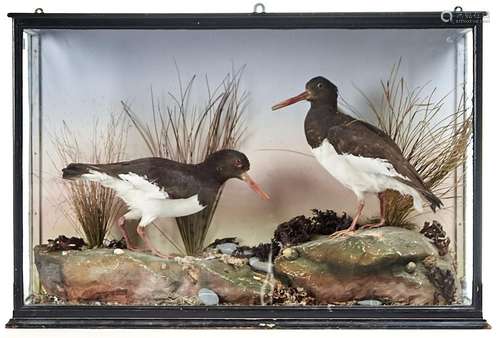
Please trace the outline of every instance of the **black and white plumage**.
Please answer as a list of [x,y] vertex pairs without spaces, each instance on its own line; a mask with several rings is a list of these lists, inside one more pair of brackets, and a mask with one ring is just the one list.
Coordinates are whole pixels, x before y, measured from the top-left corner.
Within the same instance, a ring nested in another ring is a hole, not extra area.
[[307,100],[311,103],[311,107],[306,116],[304,126],[307,141],[315,157],[326,170],[341,183],[354,192],[358,200],[358,209],[350,228],[346,232],[353,231],[363,208],[366,194],[377,194],[380,200],[380,208],[381,218],[379,223],[365,225],[365,227],[381,226],[385,223],[384,214],[385,203],[384,198],[384,192],[389,189],[397,191],[404,195],[412,196],[415,209],[422,212],[423,200],[427,200],[433,211],[442,206],[442,202],[429,190],[415,169],[404,156],[397,144],[383,131],[368,123],[339,112],[337,105],[338,90],[334,84],[322,77],[317,77],[310,80],[306,85],[306,91],[298,95],[273,106],[273,110],[279,109],[302,100]]
[[[233,150],[221,150],[210,155],[206,161],[195,165],[181,163],[162,158],[145,158],[123,162],[107,164],[95,164],[73,163],[63,169],[63,179],[84,179],[99,183],[103,186],[114,190],[119,198],[125,202],[129,210],[118,222],[123,232],[125,220],[140,219],[137,231],[147,244],[155,253],[159,254],[152,246],[144,232],[144,227],[158,218],[167,217],[180,217],[189,215],[199,212],[214,201],[220,188],[228,179],[237,178],[244,181],[263,198],[269,198],[250,177],[247,173],[250,166],[249,160],[243,153]],[[125,231],[124,236],[130,249],[134,248]]]

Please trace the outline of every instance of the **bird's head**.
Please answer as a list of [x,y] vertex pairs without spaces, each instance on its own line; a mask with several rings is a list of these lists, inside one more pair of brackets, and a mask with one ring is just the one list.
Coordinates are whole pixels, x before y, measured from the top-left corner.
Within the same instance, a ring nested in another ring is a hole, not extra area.
[[209,155],[205,163],[214,169],[218,181],[222,183],[232,178],[236,178],[244,181],[247,185],[264,199],[269,199],[269,195],[260,188],[259,186],[247,173],[250,168],[250,164],[246,155],[241,152],[234,150],[225,149],[213,153]]
[[320,102],[337,104],[338,90],[334,84],[324,77],[319,76],[313,78],[306,83],[306,90],[298,95],[280,102],[272,107],[272,110],[276,110],[290,105],[298,102],[304,100],[310,101],[312,103]]

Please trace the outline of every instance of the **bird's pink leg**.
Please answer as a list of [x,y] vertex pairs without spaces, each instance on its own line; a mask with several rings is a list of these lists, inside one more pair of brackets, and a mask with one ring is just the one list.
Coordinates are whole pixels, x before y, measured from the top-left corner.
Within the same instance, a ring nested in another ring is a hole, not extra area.
[[175,257],[175,255],[166,255],[157,250],[152,244],[149,238],[146,233],[145,228],[144,226],[139,226],[138,225],[137,230],[138,235],[142,238],[146,245],[147,249],[149,249],[153,254],[162,258],[170,259],[171,258]]
[[358,203],[357,211],[355,215],[349,228],[342,230],[337,231],[330,235],[329,238],[337,238],[345,235],[352,234],[356,229],[356,225],[360,216],[365,205],[365,204],[364,200],[360,200]]
[[376,228],[384,225],[385,223],[385,192],[380,192],[378,195],[378,196],[380,203],[380,221],[377,223],[370,224],[366,224],[361,227],[361,229],[374,228]]
[[134,251],[138,250],[137,249],[137,247],[133,245],[132,244],[126,230],[125,224],[126,226],[126,221],[124,217],[123,216],[118,219],[117,224],[126,242],[127,248],[128,249]]

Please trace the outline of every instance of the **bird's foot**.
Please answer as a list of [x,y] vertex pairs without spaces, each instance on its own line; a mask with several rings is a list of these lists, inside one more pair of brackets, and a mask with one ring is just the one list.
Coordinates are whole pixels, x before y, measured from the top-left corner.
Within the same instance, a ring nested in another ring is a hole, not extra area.
[[126,246],[128,250],[133,251],[143,251],[137,246],[132,244],[130,239],[125,230],[124,232],[123,232]]
[[130,251],[137,252],[144,252],[144,249],[141,248],[137,246],[127,243],[126,246],[127,246],[126,249]]
[[165,259],[172,259],[176,257],[178,255],[172,254],[164,254],[155,249],[151,248],[151,253],[156,256]]
[[330,239],[334,239],[346,236],[350,236],[354,234],[355,230],[355,228],[353,227],[349,227],[349,228],[342,230],[337,231],[333,233],[330,235],[329,236]]
[[166,255],[162,253],[154,247],[153,243],[150,240],[145,231],[145,227],[141,226],[137,226],[137,232],[138,234],[142,239],[146,245],[147,250],[150,250],[152,254],[161,258],[167,259],[171,259],[175,257],[175,255]]
[[385,220],[383,218],[380,222],[376,223],[372,223],[363,225],[360,229],[364,229],[377,228],[383,226],[385,224]]

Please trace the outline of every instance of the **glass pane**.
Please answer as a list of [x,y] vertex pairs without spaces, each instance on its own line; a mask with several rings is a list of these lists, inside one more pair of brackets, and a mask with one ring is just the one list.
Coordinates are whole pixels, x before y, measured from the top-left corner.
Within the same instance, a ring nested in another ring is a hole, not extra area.
[[24,176],[29,185],[25,199],[29,212],[25,226],[25,293],[29,304],[210,305],[294,305],[381,306],[470,304],[472,281],[472,57],[472,31],[453,29],[399,30],[344,30],[326,29],[270,30],[43,30],[25,32],[26,96],[26,157],[30,165]]

